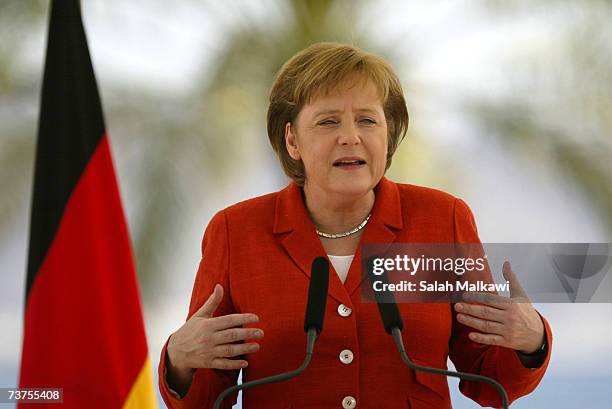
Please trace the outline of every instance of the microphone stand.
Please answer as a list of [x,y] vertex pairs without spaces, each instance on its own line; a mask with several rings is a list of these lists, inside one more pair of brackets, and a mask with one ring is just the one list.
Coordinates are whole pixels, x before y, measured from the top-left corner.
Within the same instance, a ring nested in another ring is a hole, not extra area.
[[405,350],[402,337],[401,330],[396,326],[390,329],[397,348],[399,351],[403,361],[412,369],[428,373],[453,377],[473,381],[484,382],[489,384],[496,388],[502,399],[502,405],[503,409],[508,409],[508,397],[506,392],[502,385],[494,379],[484,376],[470,373],[449,371],[437,368],[422,366],[414,363],[408,356]]
[[309,328],[307,332],[307,340],[306,355],[304,360],[300,367],[292,371],[279,374],[233,386],[223,391],[218,397],[215,402],[214,409],[219,409],[222,402],[226,397],[235,392],[256,386],[277,382],[284,381],[294,377],[302,373],[310,363],[314,348],[315,341],[318,334],[316,328]]

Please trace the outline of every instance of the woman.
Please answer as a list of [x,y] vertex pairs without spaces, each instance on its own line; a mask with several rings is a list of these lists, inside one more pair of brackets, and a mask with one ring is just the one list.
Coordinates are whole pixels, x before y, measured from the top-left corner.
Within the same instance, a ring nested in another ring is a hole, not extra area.
[[[240,368],[248,381],[295,369],[303,361],[305,344],[303,323],[311,260],[326,254],[332,263],[325,324],[309,368],[300,376],[289,381],[250,389],[244,395],[244,408],[450,408],[450,399],[446,378],[411,370],[402,363],[391,339],[383,330],[376,305],[362,302],[360,292],[361,245],[368,243],[479,243],[474,217],[464,202],[438,190],[393,182],[383,177],[408,126],[408,115],[400,83],[390,66],[380,58],[348,45],[320,42],[296,54],[282,68],[271,91],[267,134],[291,183],[281,191],[238,203],[216,214],[205,231],[202,247],[203,254],[194,285],[187,322],[171,336],[163,349],[159,372],[161,394],[169,408],[210,408],[221,391],[235,383]],[[493,296],[477,303],[398,305],[405,323],[404,338],[409,357],[421,364],[445,369],[448,356],[459,370],[490,376],[505,385],[511,401],[533,390],[544,374],[550,357],[551,329],[529,303],[502,303]],[[460,391],[482,405],[499,406],[500,398],[491,386],[462,381]],[[514,281],[509,265],[504,265],[504,275]]]

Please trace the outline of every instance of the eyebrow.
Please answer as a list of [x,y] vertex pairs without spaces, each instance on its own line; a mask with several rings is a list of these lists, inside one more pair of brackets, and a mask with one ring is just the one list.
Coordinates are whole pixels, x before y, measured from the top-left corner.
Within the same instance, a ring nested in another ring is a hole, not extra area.
[[[315,119],[321,116],[335,114],[341,113],[344,111],[342,110],[335,109],[331,109],[329,110],[325,110],[317,112],[314,116]],[[370,108],[361,108],[356,110],[356,112],[365,113],[377,114],[377,110]]]

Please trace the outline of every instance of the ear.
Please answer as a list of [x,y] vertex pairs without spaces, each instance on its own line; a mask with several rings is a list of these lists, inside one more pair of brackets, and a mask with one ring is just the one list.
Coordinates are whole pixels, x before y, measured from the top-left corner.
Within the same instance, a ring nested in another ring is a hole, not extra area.
[[294,129],[291,122],[287,122],[285,129],[285,136],[286,148],[291,158],[295,160],[300,160],[301,158],[298,147],[297,142],[297,137],[293,129]]

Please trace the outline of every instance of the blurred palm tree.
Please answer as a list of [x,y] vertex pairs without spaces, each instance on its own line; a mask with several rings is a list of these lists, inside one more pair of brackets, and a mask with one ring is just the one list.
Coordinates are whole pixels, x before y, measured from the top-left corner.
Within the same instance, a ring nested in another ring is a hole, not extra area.
[[41,71],[24,69],[24,49],[31,45],[32,35],[27,31],[26,27],[38,27],[42,30],[43,23],[44,1],[31,1],[7,0],[0,3],[0,184],[2,191],[0,198],[0,241],[13,233],[12,229],[15,215],[24,208],[29,208],[29,189],[32,172],[31,165],[34,155],[34,142],[36,110],[32,102],[38,98],[40,81],[31,80],[39,75]]
[[[484,99],[469,101],[476,120],[492,134],[529,160],[555,168],[580,188],[598,211],[608,230],[612,234],[612,49],[611,37],[612,2],[599,0],[590,0],[579,2],[542,1],[535,11],[530,1],[483,2],[493,16],[507,18],[510,12],[517,18],[536,13],[546,13],[555,26],[551,29],[554,33],[544,49],[526,44],[520,55],[512,62],[506,74],[511,92],[507,98]],[[522,72],[514,67],[523,67]]]

